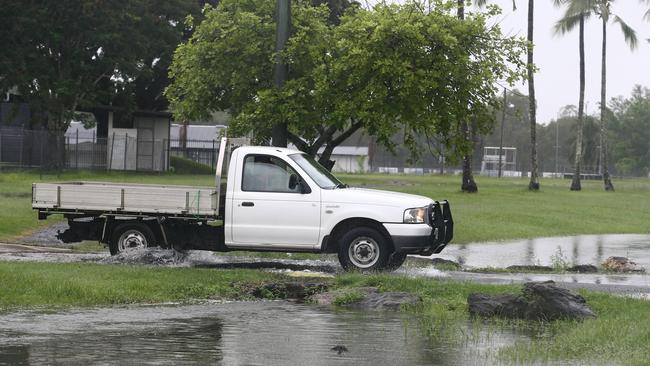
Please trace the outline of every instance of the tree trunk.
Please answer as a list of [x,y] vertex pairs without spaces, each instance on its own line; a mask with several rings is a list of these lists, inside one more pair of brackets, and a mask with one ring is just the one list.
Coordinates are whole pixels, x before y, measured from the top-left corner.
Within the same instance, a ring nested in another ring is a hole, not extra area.
[[601,162],[604,186],[606,191],[614,191],[614,187],[611,181],[609,173],[607,147],[608,143],[607,132],[606,109],[606,38],[607,34],[606,30],[607,22],[603,16],[602,27],[602,52],[601,75],[601,111],[600,115],[601,123]]
[[[277,0],[276,7],[276,43],[275,50],[277,54],[274,66],[273,74],[274,86],[279,89],[282,87],[287,79],[288,70],[288,66],[285,60],[279,55],[285,48],[289,37],[291,18],[290,10],[291,6],[290,0]],[[280,122],[272,127],[272,145],[279,147],[287,147],[288,129],[286,122]]]
[[472,160],[474,149],[475,143],[472,126],[469,123],[465,122],[461,125],[464,130],[465,136],[471,147],[469,152],[463,157],[462,170],[462,184],[461,188],[463,192],[472,193],[476,193],[478,189],[477,185],[473,177],[472,166]]
[[580,85],[578,111],[578,124],[576,134],[575,169],[571,185],[570,190],[575,191],[581,191],[581,182],[580,177],[581,171],[582,149],[584,118],[584,105],[585,83],[585,66],[584,43],[584,16],[581,16],[579,24],[579,46],[580,68]]
[[528,0],[528,53],[527,58],[529,98],[529,102],[531,142],[531,175],[528,188],[535,191],[539,190],[540,186],[538,172],[537,147],[536,140],[536,104],[534,83],[533,42],[534,20],[534,0]]
[[318,160],[320,164],[328,170],[331,171],[335,163],[336,162],[330,159],[333,152],[334,148],[342,143],[353,134],[360,129],[364,124],[360,121],[352,121],[350,128],[343,132],[337,137],[332,139],[330,138],[328,139],[323,152],[320,156]]
[[[477,185],[473,177],[471,162],[472,164],[472,155],[474,148],[474,140],[472,134],[472,126],[466,121],[464,121],[460,124],[466,139],[470,145],[470,151],[463,156],[462,169],[463,172],[462,177],[461,191],[469,193],[474,193],[478,191]],[[457,18],[464,21],[464,0],[457,0]]]

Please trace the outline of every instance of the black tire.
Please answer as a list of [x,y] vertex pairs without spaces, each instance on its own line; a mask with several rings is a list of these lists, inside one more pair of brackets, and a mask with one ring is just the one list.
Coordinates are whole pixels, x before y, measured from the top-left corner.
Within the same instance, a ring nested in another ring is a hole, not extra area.
[[389,260],[386,267],[387,270],[392,271],[396,270],[402,266],[402,265],[405,261],[407,257],[407,253],[394,253],[389,259]]
[[387,239],[381,233],[375,229],[370,227],[357,227],[347,232],[341,237],[340,242],[338,256],[340,262],[344,270],[349,271],[355,270],[364,272],[375,271],[386,269],[389,256],[392,250]]
[[155,246],[155,237],[152,231],[146,224],[139,222],[127,222],[118,225],[113,231],[111,239],[109,244],[109,248],[111,255],[115,255],[123,251],[131,249]]

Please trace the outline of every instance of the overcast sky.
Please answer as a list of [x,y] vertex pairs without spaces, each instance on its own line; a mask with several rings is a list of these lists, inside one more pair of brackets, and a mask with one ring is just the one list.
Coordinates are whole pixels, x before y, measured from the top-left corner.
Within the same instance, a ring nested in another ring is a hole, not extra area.
[[[562,16],[563,10],[552,6],[553,0],[537,0],[535,4],[535,63],[539,69],[535,76],[536,95],[538,107],[537,115],[538,123],[546,124],[557,117],[559,109],[568,104],[578,105],[579,96],[579,72],[578,31],[576,30],[563,36],[554,35],[553,26]],[[616,96],[629,96],[635,84],[650,87],[650,44],[646,41],[650,36],[650,21],[643,21],[643,15],[650,5],[637,0],[620,0],[614,2],[613,12],[617,14],[636,30],[639,41],[637,49],[633,51],[626,45],[618,24],[611,24],[608,30],[607,101]],[[586,79],[586,107],[589,114],[597,113],[600,98],[601,24],[598,18],[592,18],[586,23],[585,36]],[[512,0],[491,0],[487,2],[499,5],[504,13],[493,20],[499,23],[504,34],[527,37],[527,12],[528,0],[516,0],[518,10],[512,11]],[[514,86],[523,93],[528,94],[526,83]],[[370,4],[379,2],[379,0],[368,0],[361,3]],[[405,0],[393,0],[392,2],[403,3]]]
[[[564,11],[553,7],[551,0],[535,1],[535,62],[539,69],[535,76],[536,95],[538,106],[538,122],[545,124],[556,117],[559,109],[565,105],[578,103],[579,81],[578,30],[563,36],[555,36],[552,27],[562,15]],[[615,2],[614,11],[638,32],[639,46],[635,51],[630,51],[617,24],[612,24],[608,30],[608,62],[607,66],[608,102],[613,96],[630,95],[635,83],[650,87],[650,45],[646,40],[650,35],[650,22],[642,20],[643,15],[650,5],[644,5],[636,0],[620,0]],[[601,24],[598,18],[593,18],[585,25],[586,86],[587,113],[596,113],[600,99]],[[498,19],[504,34],[526,36],[528,0],[517,0],[518,9],[512,12],[512,0],[494,0],[491,2],[502,6],[503,13]],[[516,87],[527,95],[526,84]]]

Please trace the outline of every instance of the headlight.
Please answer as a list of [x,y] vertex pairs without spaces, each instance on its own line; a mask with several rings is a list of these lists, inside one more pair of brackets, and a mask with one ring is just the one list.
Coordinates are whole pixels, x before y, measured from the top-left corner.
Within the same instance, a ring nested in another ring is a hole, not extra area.
[[413,208],[405,210],[403,218],[403,222],[405,223],[409,223],[413,224],[418,223],[424,223],[425,221],[426,211],[426,207],[421,207],[419,208]]

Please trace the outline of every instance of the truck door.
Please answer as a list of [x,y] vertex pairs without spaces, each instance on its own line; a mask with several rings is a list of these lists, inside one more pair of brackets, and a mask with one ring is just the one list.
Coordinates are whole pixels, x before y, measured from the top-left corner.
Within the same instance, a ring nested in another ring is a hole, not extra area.
[[313,187],[301,190],[300,186],[290,187],[290,176],[295,175],[302,179],[294,169],[280,157],[262,154],[247,154],[244,159],[240,187],[235,187],[233,196],[232,227],[233,246],[261,246],[311,249],[318,244],[320,225],[320,190]]

